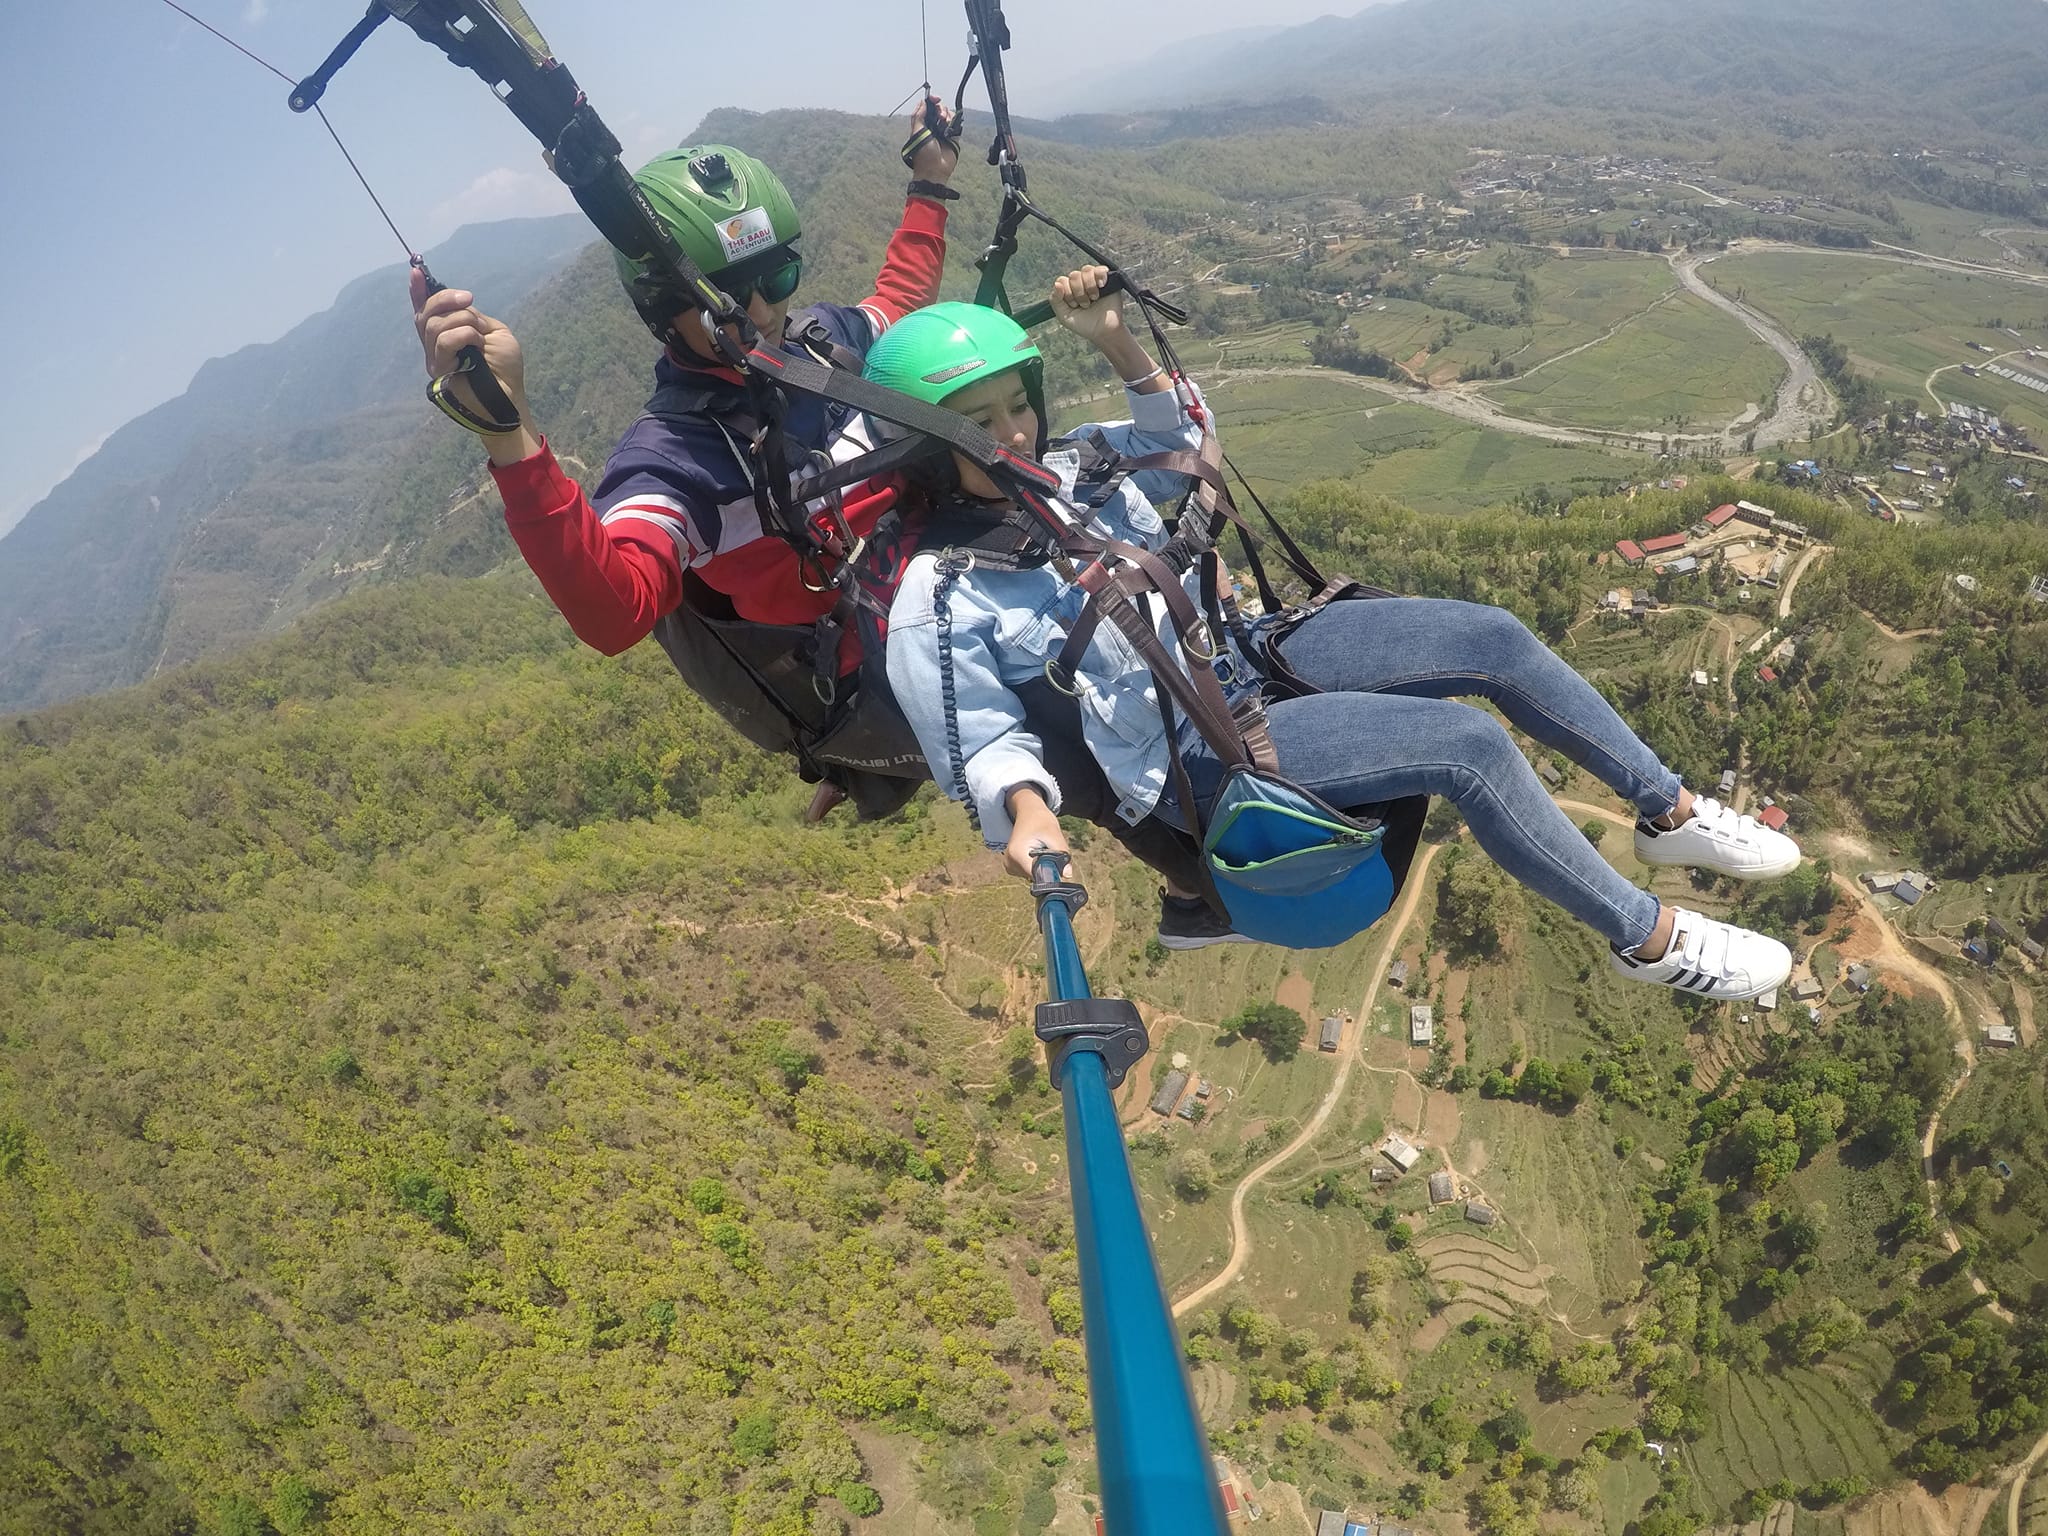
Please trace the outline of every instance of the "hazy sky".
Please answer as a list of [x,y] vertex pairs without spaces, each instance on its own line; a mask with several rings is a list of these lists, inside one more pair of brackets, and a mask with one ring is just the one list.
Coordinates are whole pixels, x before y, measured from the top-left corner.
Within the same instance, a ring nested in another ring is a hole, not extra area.
[[[282,83],[157,0],[91,0],[90,4],[9,6],[10,88],[0,96],[0,358],[0,443],[11,468],[0,488],[1,533],[117,426],[183,389],[201,361],[277,335],[327,304],[346,281],[402,256],[315,117],[290,114]],[[746,6],[627,0],[528,0],[528,9],[636,161],[679,141],[708,109],[815,106],[881,113],[923,79],[917,0],[753,0]],[[387,22],[329,88],[326,110],[411,243],[430,248],[463,223],[573,206],[540,164],[536,145],[487,91],[395,22]],[[1366,0],[1265,0],[1251,15],[1238,0],[1007,0],[1013,108],[1024,116],[1062,74],[1145,53],[1178,37],[1359,10]],[[190,9],[295,77],[311,70],[363,12],[361,0],[180,0]],[[965,61],[966,24],[955,0],[927,0],[932,76],[949,90]],[[403,289],[394,288],[392,325],[409,324]],[[708,43],[724,55],[718,66],[699,62]]]

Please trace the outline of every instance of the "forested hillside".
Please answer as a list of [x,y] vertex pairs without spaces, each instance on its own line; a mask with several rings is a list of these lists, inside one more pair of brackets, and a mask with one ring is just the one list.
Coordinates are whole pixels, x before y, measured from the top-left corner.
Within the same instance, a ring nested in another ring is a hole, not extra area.
[[[16,708],[136,681],[156,669],[237,643],[304,609],[292,590],[331,564],[333,534],[357,520],[380,472],[420,426],[417,348],[407,323],[403,267],[393,267],[351,283],[331,308],[278,339],[205,364],[183,395],[125,425],[0,541],[0,708]],[[498,292],[515,312],[530,292],[588,242],[581,219],[558,217],[465,229],[429,256],[452,279]]]
[[657,655],[611,663],[577,648],[527,582],[424,583],[345,603],[279,642],[118,697],[24,720],[0,750],[7,884],[0,931],[0,1295],[9,1299],[0,1332],[0,1530],[156,1532],[263,1529],[803,1532],[818,1499],[861,1513],[873,1498],[852,1432],[872,1420],[957,1435],[1013,1413],[1086,1425],[1075,1346],[1004,1344],[1003,1319],[1041,1310],[1071,1271],[1056,1207],[1002,1198],[975,1165],[988,1127],[956,1091],[964,1076],[1003,1080],[1006,1059],[941,989],[916,934],[861,927],[834,899],[906,882],[967,847],[919,812],[886,829],[800,829],[800,787],[679,698]]

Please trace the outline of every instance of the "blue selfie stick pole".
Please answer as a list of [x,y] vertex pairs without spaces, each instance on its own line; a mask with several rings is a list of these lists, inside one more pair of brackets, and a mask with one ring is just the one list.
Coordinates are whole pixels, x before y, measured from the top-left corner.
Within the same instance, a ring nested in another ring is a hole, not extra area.
[[1066,856],[1049,854],[1037,861],[1032,884],[1044,941],[1052,1000],[1038,1009],[1037,1034],[1047,1044],[1050,1072],[1062,1095],[1084,1321],[1084,1338],[1103,1496],[1105,1536],[1225,1536],[1227,1525],[1213,1463],[1197,1412],[1182,1350],[1146,1230],[1111,1093],[1149,1043],[1142,1022],[1128,1000],[1093,998],[1075,939],[1072,915],[1087,898],[1081,886],[1065,881]]

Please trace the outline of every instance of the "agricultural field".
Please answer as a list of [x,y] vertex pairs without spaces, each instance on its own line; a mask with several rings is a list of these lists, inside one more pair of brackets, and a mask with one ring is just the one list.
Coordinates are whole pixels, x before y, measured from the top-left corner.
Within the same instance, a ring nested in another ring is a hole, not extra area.
[[[1977,341],[2000,352],[2023,346],[2048,346],[2048,289],[2019,284],[1988,274],[1962,274],[1863,256],[1778,250],[1727,255],[1701,267],[1702,274],[1723,292],[1738,296],[1779,321],[1794,335],[1831,334],[1848,349],[1851,366],[1873,378],[1893,399],[1917,398],[1928,411],[1935,409],[1925,390],[1930,374],[1945,369],[1933,385],[1941,400],[1958,399],[1991,408],[2040,434],[2048,430],[2048,398],[1992,376],[1968,377],[1957,365],[1984,362],[1989,355],[1970,346]],[[2019,329],[2023,340],[2015,341],[2003,328]]]
[[1895,1440],[1871,1411],[1863,1382],[1829,1369],[1793,1369],[1755,1373],[1728,1372],[1703,1383],[1710,1413],[1708,1431],[1680,1452],[1700,1484],[1708,1507],[1727,1512],[1749,1492],[1784,1479],[1799,1487],[1830,1478],[1862,1475],[1875,1487],[1891,1480]]
[[1654,464],[1644,457],[1552,443],[1461,422],[1426,407],[1401,403],[1331,375],[1326,378],[1236,378],[1209,392],[1232,457],[1262,495],[1283,494],[1317,478],[1350,477],[1364,489],[1420,511],[1454,513],[1509,503],[1541,486],[1587,494],[1643,476]]
[[[2048,273],[2048,230],[2009,229],[2012,220],[1981,212],[1932,204],[1894,194],[1891,200],[1894,209],[1907,223],[1911,234],[1904,238],[1873,231],[1873,237],[1934,255],[1991,266]],[[2010,259],[2014,253],[2023,258],[2017,266]]]
[[1722,428],[1753,408],[1760,420],[1784,375],[1782,360],[1738,322],[1691,294],[1668,297],[1595,346],[1487,389],[1488,394],[1507,410],[1549,423],[1592,428],[1692,430]]
[[[2001,1292],[2024,1298],[2048,1283],[2048,1059],[2037,1049],[2006,1052],[1980,1050],[1978,1065],[1944,1117],[1937,1166],[1955,1197],[1950,1207],[1960,1234],[1975,1234],[1982,1242],[1979,1273]],[[1999,1162],[2013,1170],[2009,1177],[1997,1172]]]

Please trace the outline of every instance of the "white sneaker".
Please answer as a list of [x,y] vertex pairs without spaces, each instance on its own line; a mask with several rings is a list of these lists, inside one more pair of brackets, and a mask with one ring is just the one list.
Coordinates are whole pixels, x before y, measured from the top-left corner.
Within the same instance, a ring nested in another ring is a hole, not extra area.
[[1618,950],[1611,951],[1614,969],[1624,977],[1668,986],[1715,1000],[1750,1000],[1776,988],[1788,980],[1793,963],[1790,951],[1775,939],[1680,908],[1675,913],[1672,939],[1663,957],[1653,961],[1630,957]]
[[1772,879],[1789,873],[1801,863],[1801,850],[1791,838],[1710,798],[1695,796],[1689,818],[1671,830],[1660,829],[1646,819],[1637,820],[1633,849],[1638,862],[1655,867],[1686,867],[1703,869],[1744,880]]

